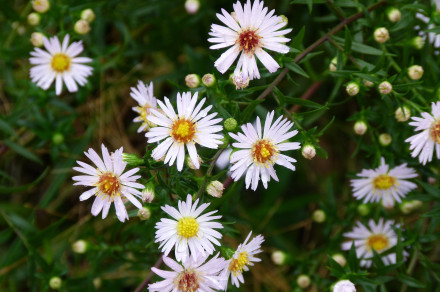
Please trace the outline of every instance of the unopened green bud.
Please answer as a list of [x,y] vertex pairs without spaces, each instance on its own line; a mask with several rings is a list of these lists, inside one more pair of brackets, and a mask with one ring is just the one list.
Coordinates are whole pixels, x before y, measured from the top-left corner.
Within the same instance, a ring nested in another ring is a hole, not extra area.
[[392,142],[392,138],[390,134],[386,133],[383,133],[379,135],[379,143],[383,146],[387,146]]
[[142,208],[138,210],[138,214],[136,215],[140,218],[138,219],[145,221],[143,220],[148,220],[151,216],[151,212],[149,208],[144,206],[143,208],[142,206]]
[[55,133],[52,137],[52,141],[55,145],[59,145],[63,143],[64,141],[64,136],[60,133]]
[[344,267],[346,264],[346,259],[342,254],[338,253],[333,255],[332,254],[332,259],[337,262],[340,266]]
[[312,217],[313,221],[318,222],[316,223],[321,223],[325,222],[326,218],[326,215],[324,211],[320,209],[313,211]]
[[233,118],[229,118],[224,121],[224,126],[227,131],[234,131],[236,128],[238,124],[236,120]]
[[32,0],[31,3],[34,10],[40,13],[44,13],[49,10],[50,6],[50,4],[49,0]]
[[369,214],[370,212],[370,208],[369,206],[365,204],[362,204],[357,207],[357,211],[361,216],[365,216]]
[[334,57],[331,61],[329,65],[329,70],[333,72],[337,70],[337,57]]
[[33,26],[37,26],[40,22],[41,18],[39,14],[34,12],[30,13],[27,17],[27,21],[29,25]]
[[215,85],[216,79],[214,75],[207,73],[209,74],[205,74],[202,78],[202,81],[203,85],[207,87],[211,87]]
[[355,82],[351,82],[347,84],[346,89],[347,94],[351,96],[354,96],[358,94],[360,89],[358,84]]
[[200,5],[200,1],[198,0],[186,0],[184,6],[188,14],[196,14],[199,9]]
[[296,282],[297,282],[298,286],[304,289],[310,286],[311,282],[310,277],[307,275],[301,274],[303,275],[299,275]]
[[155,197],[155,193],[154,184],[150,182],[151,183],[148,183],[146,187],[142,192],[143,196],[142,197],[142,201],[145,202],[151,203],[154,199]]
[[200,84],[200,77],[196,74],[188,74],[185,78],[185,82],[188,87],[191,88],[197,88]]
[[301,152],[303,157],[310,160],[314,158],[316,154],[316,150],[314,146],[310,144],[307,144],[302,147],[302,151]]
[[413,65],[408,68],[408,75],[410,79],[414,80],[418,80],[422,78],[424,71],[423,67],[418,65]]
[[389,20],[390,21],[394,23],[395,23],[401,20],[401,14],[400,10],[394,7],[391,7],[387,9],[387,16]]
[[411,41],[411,45],[416,49],[420,50],[424,47],[425,43],[425,41],[422,36],[418,36],[414,37]]
[[367,124],[363,121],[357,121],[354,125],[354,132],[358,135],[364,135],[368,128]]
[[388,30],[384,27],[379,27],[381,28],[377,28],[374,32],[374,38],[376,42],[381,43],[385,43],[389,38],[389,34]]
[[282,265],[286,263],[287,255],[282,251],[276,250],[278,251],[274,251],[271,255],[271,258],[274,263],[274,264],[278,265]]
[[88,22],[89,23],[93,22],[93,21],[95,18],[95,14],[92,9],[86,9],[81,12],[81,19],[82,19]]
[[89,22],[85,21],[87,20],[80,19],[75,23],[74,28],[75,32],[82,35],[86,34],[90,31],[90,27]]
[[390,93],[391,93],[392,89],[392,87],[391,83],[387,81],[384,81],[380,83],[378,87],[380,93],[386,95]]
[[403,106],[398,108],[397,108],[395,112],[395,117],[398,122],[404,122],[408,120],[411,116],[411,112],[409,108],[405,106]]
[[43,39],[44,35],[42,33],[38,32],[34,32],[31,34],[31,38],[30,40],[33,46],[38,47],[44,46],[43,45]]
[[217,180],[213,181],[211,181],[206,188],[207,193],[212,196],[212,197],[221,198],[223,193],[224,189],[223,183]]
[[372,87],[374,84],[374,83],[368,80],[364,79],[363,82],[364,86],[368,87]]
[[57,276],[53,277],[49,280],[49,284],[50,288],[56,290],[60,289],[62,285],[62,281],[60,277],[55,277]]
[[93,284],[95,288],[95,289],[99,289],[102,285],[102,279],[98,277],[99,278],[94,278],[93,280]]

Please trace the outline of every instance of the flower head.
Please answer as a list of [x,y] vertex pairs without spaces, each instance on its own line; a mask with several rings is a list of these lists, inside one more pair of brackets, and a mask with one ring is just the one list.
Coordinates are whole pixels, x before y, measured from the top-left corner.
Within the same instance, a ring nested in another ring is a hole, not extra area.
[[389,169],[389,165],[386,164],[384,158],[381,159],[381,165],[376,169],[365,169],[357,176],[361,178],[351,180],[351,185],[353,189],[353,196],[358,199],[363,199],[363,203],[373,202],[377,202],[381,201],[383,205],[388,208],[393,207],[395,201],[400,203],[405,196],[411,191],[417,187],[416,184],[406,180],[407,179],[417,177],[415,170],[411,168],[408,168],[406,164],[402,164],[391,169]]
[[[397,244],[397,236],[392,227],[393,226],[399,229],[399,224],[395,224],[393,220],[384,221],[382,217],[377,224],[371,218],[369,222],[368,228],[358,221],[356,226],[354,227],[352,231],[344,234],[344,236],[350,240],[342,244],[342,250],[349,250],[354,242],[356,250],[357,257],[361,259],[360,266],[370,267],[371,263],[371,259],[373,256],[373,249],[379,254],[383,253]],[[389,253],[382,257],[383,262],[387,265],[396,263],[396,253]]]
[[355,286],[351,281],[347,280],[340,280],[342,281],[338,281],[334,286],[332,291],[335,292],[356,292],[356,290]]
[[78,91],[77,83],[83,87],[87,82],[86,78],[92,74],[93,68],[84,64],[92,61],[92,59],[85,57],[77,57],[83,50],[83,46],[81,41],[73,43],[69,46],[69,35],[66,35],[63,40],[62,45],[56,36],[49,39],[43,36],[43,41],[46,51],[36,47],[31,53],[30,63],[35,66],[30,69],[30,76],[33,82],[42,89],[47,90],[55,79],[56,94],[61,95],[63,83],[64,82],[69,92],[74,92]]
[[[232,259],[227,260],[223,270],[222,275],[225,281],[228,281],[230,275],[231,277],[231,281],[234,286],[239,287],[240,283],[244,283],[243,271],[249,271],[249,266],[253,266],[255,261],[260,263],[261,259],[255,257],[255,255],[261,252],[261,245],[264,241],[264,237],[261,235],[256,236],[248,243],[252,233],[251,231],[243,243],[239,245],[237,249],[231,258]],[[226,282],[224,289],[226,290],[227,286]]]
[[280,30],[288,23],[280,16],[274,16],[274,10],[269,12],[262,1],[254,0],[253,6],[249,0],[243,5],[238,1],[233,5],[235,16],[222,9],[222,14],[216,14],[219,19],[225,26],[214,24],[211,27],[209,42],[214,43],[209,49],[218,49],[230,47],[229,49],[221,55],[214,65],[221,73],[225,73],[239,55],[238,62],[233,75],[238,75],[241,70],[243,71],[243,79],[246,80],[248,76],[250,80],[261,77],[257,66],[256,59],[258,58],[265,67],[272,73],[277,71],[280,66],[264,49],[273,51],[285,54],[289,52],[289,47],[283,44],[291,40],[283,36],[288,33],[293,29],[288,29]]
[[143,83],[142,81],[138,81],[137,88],[133,87],[131,89],[130,95],[133,99],[137,101],[138,106],[132,108],[133,111],[139,113],[139,116],[134,119],[133,122],[142,122],[141,126],[139,127],[137,132],[139,133],[143,131],[147,131],[151,127],[156,125],[148,120],[148,118],[152,113],[151,109],[157,109],[157,101],[153,94],[153,86],[152,82],[148,85]]
[[159,106],[163,110],[164,114],[160,113],[158,110],[152,109],[152,115],[148,116],[148,120],[158,125],[157,127],[151,129],[146,134],[149,143],[154,143],[163,140],[152,152],[152,158],[158,160],[165,156],[164,163],[172,166],[177,159],[177,170],[180,171],[183,169],[185,158],[185,146],[194,165],[198,170],[200,164],[195,144],[197,144],[213,149],[217,149],[219,145],[223,144],[222,139],[223,135],[217,133],[222,131],[222,126],[217,124],[221,122],[221,118],[214,119],[217,113],[207,114],[212,107],[212,104],[202,110],[202,107],[206,100],[204,97],[197,105],[198,92],[191,97],[191,92],[181,94],[177,93],[177,115],[167,97],[164,98],[165,103],[158,101]]
[[180,264],[170,258],[164,256],[163,261],[173,271],[168,271],[162,270],[152,267],[152,271],[164,279],[164,280],[149,285],[148,288],[150,292],[158,291],[195,292],[214,291],[223,290],[223,284],[224,282],[219,274],[225,265],[225,260],[217,255],[206,262],[208,255],[199,254],[197,258],[189,257],[184,260]]
[[102,149],[103,161],[93,149],[90,149],[84,154],[97,166],[95,167],[81,161],[77,161],[79,166],[72,169],[87,175],[74,176],[72,179],[77,182],[73,185],[80,185],[94,187],[83,193],[79,198],[81,201],[86,200],[94,195],[96,196],[91,211],[92,215],[97,216],[102,210],[102,219],[106,218],[111,205],[114,202],[117,217],[122,222],[129,218],[122,199],[125,198],[138,208],[142,208],[142,204],[134,197],[142,198],[142,193],[138,189],[144,189],[143,185],[136,182],[140,175],[133,175],[139,171],[139,168],[135,168],[123,173],[127,163],[123,161],[122,155],[123,147],[110,154],[103,144]]
[[427,112],[423,112],[421,117],[412,117],[413,121],[408,124],[415,127],[415,131],[422,131],[405,140],[405,141],[410,143],[410,150],[412,150],[411,156],[415,157],[419,156],[419,162],[424,165],[428,162],[432,161],[434,150],[434,148],[437,154],[437,158],[440,159],[440,102],[435,102],[437,103],[432,103],[432,107],[431,114]]
[[160,208],[174,219],[163,218],[156,225],[156,242],[161,242],[160,247],[166,257],[169,254],[172,248],[175,247],[175,255],[177,260],[184,260],[189,256],[190,252],[193,257],[197,258],[199,253],[203,255],[214,253],[214,248],[213,244],[220,246],[219,240],[222,236],[219,232],[214,230],[223,228],[222,224],[212,221],[221,218],[221,216],[210,216],[218,211],[215,210],[202,215],[200,214],[211,204],[205,203],[197,207],[198,199],[193,203],[190,195],[188,195],[186,201],[178,201],[178,209],[167,205]]
[[279,181],[273,166],[278,164],[295,171],[295,166],[291,163],[297,161],[289,156],[281,154],[282,151],[294,150],[300,148],[300,143],[296,142],[285,142],[289,139],[297,134],[298,130],[289,131],[294,124],[281,116],[273,124],[274,112],[267,113],[267,115],[263,130],[259,117],[257,117],[256,124],[256,128],[250,123],[241,126],[243,133],[229,133],[230,136],[237,141],[233,146],[242,149],[232,153],[229,161],[234,165],[230,168],[232,173],[231,177],[236,181],[246,172],[245,180],[247,189],[252,183],[252,189],[256,190],[260,178],[266,189],[271,177],[277,181]]

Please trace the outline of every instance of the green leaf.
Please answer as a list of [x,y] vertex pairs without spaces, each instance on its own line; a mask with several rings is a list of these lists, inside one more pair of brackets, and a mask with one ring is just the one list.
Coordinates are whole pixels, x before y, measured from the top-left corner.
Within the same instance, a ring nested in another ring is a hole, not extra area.
[[246,107],[242,114],[242,116],[241,123],[245,123],[248,122],[252,114],[253,113],[254,113],[256,106],[264,101],[265,100],[254,100]]
[[4,119],[0,118],[0,131],[9,134],[11,136],[17,137],[17,136],[14,130]]
[[350,54],[352,45],[352,37],[349,29],[348,26],[345,26],[345,37],[344,50],[346,54]]
[[[385,54],[383,51],[373,47],[360,43],[356,42],[352,42],[351,47],[352,51],[353,51],[364,54],[371,55],[375,55],[380,56]],[[333,36],[332,38],[338,43],[342,46],[345,42],[345,40],[339,37]]]
[[28,159],[36,162],[40,164],[42,164],[43,163],[41,159],[36,155],[28,150],[22,146],[16,143],[11,141],[11,140],[6,139],[5,138],[4,143],[15,152],[20,155]]
[[308,100],[299,98],[289,97],[285,97],[285,100],[287,104],[290,104],[299,105],[312,108],[316,108],[320,109],[323,108],[327,108],[327,107],[315,102]]
[[305,32],[305,26],[303,26],[301,30],[298,33],[293,39],[291,42],[291,47],[297,49],[301,49],[304,36]]
[[348,264],[350,268],[351,271],[358,271],[359,267],[358,265],[358,261],[357,257],[356,250],[354,242],[353,242],[349,251],[348,260]]
[[439,189],[433,186],[419,180],[417,180],[417,182],[428,194],[434,198],[440,198],[440,194]]
[[286,67],[292,71],[307,78],[310,78],[308,74],[297,64],[293,62],[289,63],[286,63],[284,64],[285,66]]
[[425,285],[422,283],[411,277],[410,276],[401,274],[396,277],[402,282],[411,287],[418,288],[425,288]]
[[24,191],[31,188],[32,187],[37,184],[47,175],[49,171],[49,167],[47,167],[39,177],[34,181],[28,184],[21,186],[12,187],[0,186],[0,194],[7,194],[19,192]]
[[335,119],[335,116],[333,116],[329,123],[322,129],[316,134],[317,137],[322,136],[329,127],[331,126]]

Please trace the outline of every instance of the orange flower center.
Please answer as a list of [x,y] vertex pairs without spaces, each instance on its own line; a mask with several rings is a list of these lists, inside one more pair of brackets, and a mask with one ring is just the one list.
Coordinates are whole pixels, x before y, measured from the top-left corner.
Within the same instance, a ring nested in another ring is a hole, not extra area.
[[196,128],[193,122],[190,121],[186,119],[178,119],[178,120],[174,122],[171,128],[171,134],[175,141],[179,142],[180,143],[188,143],[193,140],[194,137],[196,132]]
[[430,133],[431,139],[435,142],[440,144],[440,120],[434,122],[430,129]]
[[238,38],[237,42],[240,46],[240,50],[244,50],[244,53],[253,55],[256,49],[260,47],[261,47],[260,41],[261,37],[257,34],[255,30],[247,29],[241,32]]
[[59,73],[61,73],[69,69],[71,65],[71,58],[68,56],[62,53],[57,53],[59,54],[55,54],[52,58],[51,65],[52,69],[58,72]]
[[373,249],[377,251],[378,252],[383,250],[389,247],[389,241],[387,237],[383,234],[374,234],[369,237],[367,241],[367,244],[370,249]]
[[102,193],[112,198],[117,195],[118,197],[120,194],[121,184],[117,176],[110,172],[106,172],[100,176],[97,186],[100,191],[100,192],[97,194]]
[[268,161],[269,161],[273,162],[275,157],[277,156],[279,152],[275,146],[269,141],[265,139],[261,139],[263,140],[259,140],[253,145],[252,150],[252,158],[253,156],[255,162],[258,163],[264,164]]
[[180,273],[177,279],[177,283],[176,283],[179,290],[179,291],[184,292],[194,292],[198,290],[199,288],[199,282],[198,277],[194,270],[185,270],[181,273]]

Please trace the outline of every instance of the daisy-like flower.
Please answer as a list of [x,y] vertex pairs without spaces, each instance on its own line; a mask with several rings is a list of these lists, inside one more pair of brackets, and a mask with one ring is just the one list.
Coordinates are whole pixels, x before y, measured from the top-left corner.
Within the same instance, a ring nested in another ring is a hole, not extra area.
[[427,112],[423,112],[421,117],[413,117],[410,119],[414,120],[408,124],[415,127],[415,131],[421,131],[420,133],[416,134],[405,140],[405,142],[410,142],[410,150],[412,150],[411,156],[415,157],[419,156],[419,162],[424,165],[428,162],[432,161],[434,150],[435,148],[437,159],[440,159],[440,102],[432,103],[431,114]]
[[232,177],[236,182],[246,172],[245,182],[248,189],[252,182],[252,189],[256,190],[261,175],[261,181],[266,189],[271,177],[277,181],[279,180],[274,169],[274,164],[278,164],[295,171],[295,166],[291,163],[297,160],[280,153],[282,151],[294,150],[300,148],[300,143],[296,142],[284,142],[288,139],[296,135],[298,130],[289,131],[294,124],[281,116],[272,124],[274,113],[273,111],[267,114],[263,132],[259,117],[257,117],[256,124],[256,128],[250,123],[241,126],[243,133],[229,133],[231,137],[238,142],[232,144],[234,147],[243,149],[232,153],[230,158]]
[[217,124],[223,120],[220,118],[213,119],[218,113],[207,114],[213,105],[210,105],[201,111],[201,109],[207,98],[203,98],[197,105],[198,92],[191,97],[191,92],[187,92],[182,94],[177,93],[177,109],[178,113],[176,114],[168,98],[164,98],[165,104],[159,100],[157,101],[164,114],[155,109],[151,108],[151,114],[146,118],[158,126],[150,129],[145,135],[148,139],[148,143],[154,143],[166,139],[153,150],[152,155],[153,159],[160,160],[164,157],[164,163],[172,166],[177,159],[177,170],[179,171],[183,169],[185,158],[185,146],[196,169],[200,168],[200,164],[195,144],[199,144],[208,148],[217,149],[222,143],[223,135],[217,133],[222,131],[222,126]]
[[150,114],[151,116],[151,109],[157,109],[157,99],[153,95],[153,86],[152,82],[148,85],[143,83],[142,81],[138,81],[138,84],[137,88],[133,87],[131,89],[130,96],[135,100],[136,100],[139,105],[131,109],[140,115],[133,120],[135,122],[142,122],[142,123],[137,132],[139,133],[143,131],[148,131],[149,128],[155,126],[155,124],[151,122],[147,119]]
[[163,292],[208,292],[220,290],[223,290],[223,284],[224,282],[219,275],[220,271],[224,268],[225,260],[217,255],[205,263],[207,259],[207,255],[200,254],[196,259],[192,256],[185,259],[181,265],[172,259],[165,256],[163,257],[164,263],[173,271],[168,271],[162,270],[152,267],[152,271],[164,279],[154,284],[150,284],[148,288],[150,292],[158,291]]
[[74,92],[78,91],[77,83],[83,87],[87,82],[86,77],[91,76],[93,68],[84,64],[92,61],[92,59],[85,57],[77,57],[83,50],[83,46],[81,41],[73,43],[69,45],[69,34],[64,37],[62,44],[56,36],[49,39],[43,36],[43,41],[46,51],[36,47],[31,53],[30,64],[36,65],[30,69],[30,76],[33,82],[42,89],[47,90],[55,79],[56,94],[60,95],[62,91],[63,83],[64,82],[69,92]]
[[123,161],[122,155],[123,151],[122,147],[110,154],[103,144],[102,149],[103,161],[94,150],[90,148],[85,154],[97,167],[94,167],[81,161],[77,161],[79,166],[72,169],[87,175],[74,176],[72,179],[77,182],[73,185],[80,185],[94,187],[80,195],[80,201],[86,200],[94,195],[96,196],[91,211],[92,215],[97,216],[102,210],[102,219],[106,218],[113,201],[114,203],[117,217],[122,222],[129,218],[123,202],[124,197],[129,200],[132,204],[141,210],[142,204],[134,197],[142,198],[142,193],[138,189],[143,189],[145,186],[135,181],[142,176],[135,174],[139,171],[138,167],[123,173],[127,163]]
[[283,36],[292,31],[292,29],[279,30],[288,23],[280,16],[274,16],[274,10],[269,12],[263,1],[255,0],[252,6],[249,0],[244,6],[239,2],[233,5],[234,11],[232,15],[223,9],[221,14],[217,14],[218,19],[227,26],[212,24],[209,35],[213,36],[207,40],[214,44],[209,49],[218,49],[230,47],[227,51],[223,53],[214,65],[221,73],[225,73],[239,55],[240,56],[234,73],[237,77],[242,69],[244,81],[248,76],[250,80],[261,77],[256,62],[257,57],[270,73],[277,71],[280,66],[264,49],[273,51],[285,54],[289,52],[289,47],[283,44],[291,40]]
[[359,200],[363,199],[364,203],[381,201],[383,206],[387,208],[390,208],[394,206],[395,201],[400,203],[402,198],[408,193],[417,187],[417,185],[406,180],[412,178],[417,177],[416,171],[412,168],[407,167],[407,163],[394,167],[396,168],[389,169],[389,165],[386,164],[384,158],[381,158],[381,165],[376,169],[365,169],[356,175],[361,178],[351,180],[351,185],[353,189],[353,196]]
[[197,207],[198,199],[193,203],[191,195],[188,195],[186,201],[178,201],[178,209],[167,205],[160,208],[174,219],[163,218],[156,225],[156,242],[161,242],[160,247],[165,256],[169,254],[172,248],[175,247],[175,256],[178,261],[185,260],[190,254],[197,259],[198,254],[209,255],[213,253],[215,249],[213,244],[220,246],[219,240],[222,236],[219,232],[214,230],[223,228],[222,224],[212,221],[221,218],[221,216],[210,216],[218,211],[214,210],[202,215],[201,214],[211,203],[205,203]]
[[249,242],[252,232],[252,230],[243,243],[239,245],[237,249],[231,258],[232,259],[227,260],[223,271],[222,276],[225,282],[224,286],[225,292],[227,288],[227,283],[231,274],[231,281],[234,286],[239,287],[240,283],[244,283],[243,271],[249,271],[249,266],[253,266],[255,262],[259,262],[262,260],[254,256],[261,252],[261,245],[264,241],[264,237],[261,235],[256,236]]
[[[382,217],[377,224],[371,218],[368,224],[368,228],[358,221],[357,224],[352,231],[344,234],[344,236],[351,240],[342,244],[342,250],[349,250],[354,242],[356,250],[357,257],[361,259],[360,264],[361,266],[370,267],[372,262],[371,259],[373,256],[373,249],[379,254],[380,254],[393,247],[397,244],[398,237],[392,228],[392,226],[399,228],[399,224],[395,224],[393,220],[384,221]],[[382,257],[383,262],[387,265],[394,264],[396,263],[396,253],[390,253]],[[405,256],[408,254],[404,251]]]

